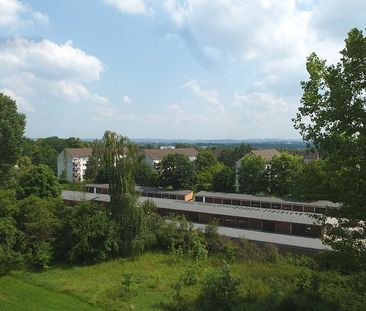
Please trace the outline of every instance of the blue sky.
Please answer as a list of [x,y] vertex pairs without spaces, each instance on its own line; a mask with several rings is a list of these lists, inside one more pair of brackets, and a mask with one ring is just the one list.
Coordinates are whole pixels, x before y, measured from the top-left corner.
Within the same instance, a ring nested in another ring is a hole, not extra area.
[[106,129],[134,138],[177,138],[198,139],[299,138],[299,134],[293,128],[291,119],[295,116],[301,97],[300,81],[307,78],[305,67],[306,57],[313,51],[331,63],[337,62],[347,33],[353,27],[364,29],[366,25],[366,0],[180,0],[64,0],[60,1],[14,0],[0,0],[0,90],[16,100],[20,111],[27,115],[26,136],[41,137],[56,135],[61,137],[76,136],[87,138],[101,137]]

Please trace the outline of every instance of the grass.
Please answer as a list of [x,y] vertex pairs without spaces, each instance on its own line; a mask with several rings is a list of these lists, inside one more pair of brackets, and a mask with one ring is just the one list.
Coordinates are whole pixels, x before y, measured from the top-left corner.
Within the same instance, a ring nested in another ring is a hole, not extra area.
[[0,307],[1,311],[28,310],[47,311],[51,310],[58,311],[73,310],[88,311],[101,310],[101,309],[77,298],[70,295],[54,291],[27,283],[17,278],[7,276],[0,278]]
[[[198,276],[200,280],[208,270],[219,263],[217,259],[210,259],[206,262],[197,263],[197,262],[186,258],[178,259],[172,255],[157,253],[147,253],[137,259],[121,260],[121,259],[86,267],[53,268],[41,273],[21,272],[13,273],[11,276],[0,278],[0,305],[6,307],[0,310],[69,310],[67,306],[74,304],[79,306],[73,310],[97,310],[97,307],[108,310],[163,310],[167,304],[172,301],[173,291],[172,286],[189,266],[195,265]],[[241,262],[232,265],[232,274],[240,280],[240,293],[251,300],[260,299],[269,295],[274,281],[281,283],[281,288],[289,288],[293,286],[292,281],[300,271],[300,267],[287,264],[278,264]],[[200,282],[190,287],[184,288],[183,294],[188,303],[196,300],[199,294]],[[127,289],[122,283],[127,273],[132,276],[132,285]],[[26,304],[27,308],[20,308]]]

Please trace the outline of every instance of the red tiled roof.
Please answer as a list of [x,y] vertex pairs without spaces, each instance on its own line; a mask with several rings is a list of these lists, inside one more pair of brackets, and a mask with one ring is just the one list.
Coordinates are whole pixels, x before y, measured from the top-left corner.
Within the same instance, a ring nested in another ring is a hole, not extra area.
[[71,156],[74,158],[81,158],[88,157],[92,156],[92,148],[66,148],[65,151],[66,152]]
[[197,157],[198,153],[198,151],[194,148],[176,148],[174,149],[143,149],[143,152],[153,160],[162,160],[166,155],[171,154],[183,154],[189,157]]
[[252,150],[251,153],[252,154],[256,156],[259,156],[263,158],[267,161],[269,161],[275,156],[279,156],[280,154],[280,152],[278,150],[274,149],[261,149],[259,150]]

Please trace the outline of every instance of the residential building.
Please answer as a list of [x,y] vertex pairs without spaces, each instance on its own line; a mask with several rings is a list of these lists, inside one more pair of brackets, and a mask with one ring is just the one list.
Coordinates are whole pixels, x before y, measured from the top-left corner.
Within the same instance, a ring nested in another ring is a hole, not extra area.
[[198,151],[194,148],[177,148],[173,149],[143,149],[142,152],[145,156],[145,160],[148,165],[153,168],[155,168],[157,164],[159,164],[164,157],[170,154],[182,154],[188,156],[189,160],[192,161],[196,160],[198,153]]
[[71,182],[79,182],[83,181],[87,163],[89,159],[92,155],[92,148],[67,148],[58,155],[57,162],[57,172],[59,179],[63,174],[65,179]]
[[297,151],[293,153],[292,154],[292,155],[299,156],[303,158],[304,162],[304,163],[308,163],[312,161],[319,160],[319,154],[318,152],[302,151]]

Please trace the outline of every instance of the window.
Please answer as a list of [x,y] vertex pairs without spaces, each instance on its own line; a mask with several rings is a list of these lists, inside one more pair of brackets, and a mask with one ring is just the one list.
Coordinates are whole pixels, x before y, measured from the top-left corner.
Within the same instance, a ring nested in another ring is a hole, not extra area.
[[231,227],[235,227],[235,219],[234,217],[224,216],[223,219],[223,225]]
[[211,218],[209,214],[204,213],[200,213],[199,216],[199,222],[205,224],[207,224],[211,222]]
[[283,204],[282,206],[282,210],[287,210],[291,211],[292,209],[292,205],[287,204]]
[[260,202],[251,202],[251,206],[254,207],[260,207]]
[[242,202],[241,200],[241,205],[244,206],[250,206],[250,201],[247,201],[243,200]]
[[215,204],[222,204],[222,199],[220,198],[214,198],[213,201]]
[[229,199],[223,199],[223,204],[227,205],[231,205],[231,200]]

